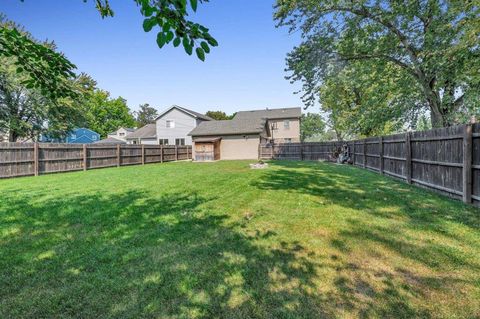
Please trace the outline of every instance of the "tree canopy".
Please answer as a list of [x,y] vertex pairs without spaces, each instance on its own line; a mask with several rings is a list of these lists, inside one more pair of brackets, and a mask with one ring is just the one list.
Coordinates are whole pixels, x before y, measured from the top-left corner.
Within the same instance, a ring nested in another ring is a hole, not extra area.
[[[78,98],[75,81],[69,69],[74,65],[64,58],[62,54],[57,52],[53,43],[40,42],[32,37],[29,33],[19,26],[7,20],[2,16],[0,20],[0,52],[5,53],[0,55],[0,131],[8,134],[9,141],[14,142],[21,138],[26,139],[35,138],[42,134],[47,132],[54,137],[59,137],[63,135],[69,130],[82,123],[83,113],[74,100]],[[25,53],[30,50],[37,57],[33,58]]]
[[142,127],[148,124],[150,124],[154,122],[158,115],[158,113],[156,109],[152,107],[147,103],[146,103],[139,106],[139,111],[135,111],[136,121],[137,127]]
[[[347,90],[342,99],[349,98],[359,92],[363,93],[361,104],[354,104],[357,108],[344,105],[343,110],[373,111],[375,115],[387,115],[395,122],[416,112],[420,113],[428,108],[433,127],[448,126],[462,122],[472,114],[477,114],[479,106],[478,95],[480,84],[480,50],[479,44],[480,25],[479,20],[480,8],[479,1],[444,1],[440,0],[400,2],[396,1],[300,0],[277,0],[275,17],[279,26],[288,26],[291,32],[298,30],[302,33],[303,42],[288,55],[287,61],[290,80],[303,82],[304,100],[307,105],[312,105],[319,98],[323,106],[328,102],[323,97],[341,89],[331,84],[340,81]],[[352,87],[353,82],[367,78],[367,82]],[[363,113],[368,121],[373,116]],[[327,108],[337,108],[338,105],[327,105]],[[387,122],[382,119],[380,127]]]
[[305,114],[302,114],[300,132],[302,141],[305,141],[311,138],[321,136],[324,132],[326,126],[324,121],[321,115],[317,113],[309,113]]
[[216,120],[229,120],[233,118],[234,116],[234,114],[229,116],[225,112],[221,111],[208,111],[204,114]]

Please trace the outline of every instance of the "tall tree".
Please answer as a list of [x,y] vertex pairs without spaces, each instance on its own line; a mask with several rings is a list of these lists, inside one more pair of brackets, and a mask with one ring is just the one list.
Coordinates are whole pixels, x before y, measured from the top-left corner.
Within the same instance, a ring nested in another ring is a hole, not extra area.
[[[17,26],[13,42],[18,44],[12,49],[19,50],[19,55],[9,54],[0,56],[0,131],[9,133],[9,141],[14,142],[21,138],[36,138],[41,134],[46,132],[55,137],[64,135],[66,132],[82,122],[83,116],[78,104],[74,103],[72,96],[64,92],[60,93],[50,86],[56,80],[63,84],[56,89],[61,87],[74,93],[74,97],[79,96],[75,90],[74,79],[68,74],[55,73],[56,62],[51,62],[58,58],[63,61],[68,61],[55,51],[55,46],[51,43],[43,43],[34,39],[29,33]],[[32,46],[42,48],[35,52],[45,53],[44,57],[49,57],[53,60],[38,63],[33,69],[29,69],[31,61],[25,61],[23,49],[27,50]],[[49,78],[51,82],[46,86],[33,84],[32,76],[42,76],[48,73],[52,73]],[[13,24],[0,18],[0,27],[10,30]],[[30,71],[40,69],[40,73]],[[3,46],[0,39],[0,48]],[[29,44],[25,47],[21,45]]]
[[229,120],[233,118],[235,116],[233,115],[228,116],[225,112],[221,111],[208,111],[204,114],[216,120]]
[[100,134],[103,139],[111,132],[114,131],[120,127],[131,127],[135,126],[135,120],[126,103],[126,100],[120,97],[112,99],[110,96],[109,92],[98,89],[95,89],[90,95],[85,104],[86,112],[86,126],[96,132]]
[[304,141],[308,139],[316,136],[320,136],[324,131],[326,126],[324,121],[321,115],[316,113],[309,113],[305,114],[302,114],[300,132],[301,136],[301,140]]
[[147,103],[146,103],[139,106],[140,110],[135,112],[137,127],[142,127],[148,124],[150,124],[154,122],[158,115],[158,113],[156,109],[152,107]]
[[478,109],[479,101],[470,97],[476,95],[480,86],[480,64],[478,38],[480,27],[478,20],[480,9],[479,1],[451,1],[433,0],[429,1],[309,0],[277,0],[275,16],[279,26],[288,26],[291,31],[300,30],[305,41],[287,57],[292,80],[304,81],[305,97],[306,104],[311,104],[324,80],[331,74],[335,64],[353,61],[375,61],[385,65],[394,64],[403,75],[411,79],[411,90],[416,90],[423,100],[416,104],[420,106],[426,104],[431,114],[432,125],[436,127],[453,125],[463,118],[457,115]]

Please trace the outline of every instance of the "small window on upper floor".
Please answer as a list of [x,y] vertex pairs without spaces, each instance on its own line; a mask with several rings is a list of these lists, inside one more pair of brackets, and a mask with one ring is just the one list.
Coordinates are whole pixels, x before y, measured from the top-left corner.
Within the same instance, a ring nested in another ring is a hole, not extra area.
[[119,133],[119,136],[125,136],[125,134],[126,133],[123,132]]
[[95,135],[92,135],[92,140],[95,140],[93,141],[97,140],[97,137]]
[[174,120],[166,120],[166,127],[169,128],[173,128],[175,127],[175,123]]
[[77,138],[76,135],[77,134],[71,134],[71,139],[75,140]]
[[289,129],[290,127],[290,121],[288,120],[284,120],[284,129]]

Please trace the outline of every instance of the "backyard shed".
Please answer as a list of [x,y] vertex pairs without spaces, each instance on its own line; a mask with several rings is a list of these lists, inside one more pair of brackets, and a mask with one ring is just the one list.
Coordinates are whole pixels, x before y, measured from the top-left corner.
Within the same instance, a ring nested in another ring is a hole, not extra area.
[[200,138],[195,140],[194,155],[195,153],[194,161],[205,161],[220,160],[220,147],[221,137],[214,137],[210,138],[208,137],[206,138]]

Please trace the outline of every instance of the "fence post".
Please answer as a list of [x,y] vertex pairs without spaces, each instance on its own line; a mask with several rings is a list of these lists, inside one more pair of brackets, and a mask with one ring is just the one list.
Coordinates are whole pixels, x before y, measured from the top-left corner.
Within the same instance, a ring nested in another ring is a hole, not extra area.
[[120,144],[117,144],[117,167],[120,167],[121,163],[121,153]]
[[160,162],[163,163],[163,145],[160,145]]
[[300,155],[302,162],[304,159],[304,144],[302,141],[300,144]]
[[145,163],[145,148],[144,146],[146,145],[142,144],[141,146],[142,158],[142,165],[146,164]]
[[407,131],[405,139],[405,146],[406,160],[405,165],[406,179],[407,183],[411,184],[412,182],[412,160],[411,141],[411,133]]
[[178,147],[179,146],[175,145],[175,161],[178,161]]
[[352,160],[354,166],[355,164],[355,151],[356,153],[355,148],[356,140],[353,140],[352,151]]
[[34,175],[37,176],[39,175],[39,146],[37,142],[35,142],[34,145]]
[[83,171],[86,171],[87,169],[87,145],[85,144],[83,144]]
[[472,131],[472,125],[465,125],[464,131],[463,144],[463,201],[466,203],[471,203],[472,199],[471,197],[472,195],[472,140],[473,136]]
[[383,136],[380,136],[379,139],[379,164],[380,174],[384,175],[384,166],[383,157],[384,153],[383,142]]
[[366,149],[366,141],[364,138],[363,143],[363,167],[366,168],[367,164],[366,166],[367,162]]

